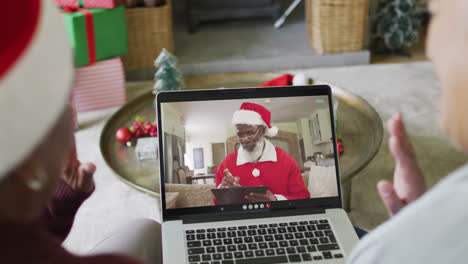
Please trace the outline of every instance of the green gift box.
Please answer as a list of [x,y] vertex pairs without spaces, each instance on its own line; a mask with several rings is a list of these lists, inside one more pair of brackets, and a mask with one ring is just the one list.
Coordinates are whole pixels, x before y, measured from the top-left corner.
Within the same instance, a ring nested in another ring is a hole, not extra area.
[[83,9],[79,8],[69,9],[65,8],[62,12],[62,17],[68,30],[69,38],[75,54],[75,66],[77,67],[89,65],[96,61],[100,61],[127,54],[128,51],[126,19],[124,6],[120,6],[113,9]]

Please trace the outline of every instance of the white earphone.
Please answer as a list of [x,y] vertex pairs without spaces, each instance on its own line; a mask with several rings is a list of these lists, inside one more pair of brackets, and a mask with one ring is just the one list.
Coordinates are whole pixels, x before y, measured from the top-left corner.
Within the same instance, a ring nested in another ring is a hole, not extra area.
[[40,167],[39,166],[36,170],[36,176],[37,177],[28,179],[25,183],[31,190],[35,191],[39,191],[43,186],[47,180],[48,177],[47,176],[46,172]]

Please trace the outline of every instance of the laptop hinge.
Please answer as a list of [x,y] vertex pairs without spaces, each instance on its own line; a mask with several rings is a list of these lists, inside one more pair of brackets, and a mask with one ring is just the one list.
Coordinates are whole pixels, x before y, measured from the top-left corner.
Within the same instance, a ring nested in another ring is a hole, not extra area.
[[252,212],[240,214],[231,214],[227,213],[205,216],[184,216],[182,220],[183,220],[183,224],[189,224],[210,222],[229,221],[238,220],[253,219],[266,218],[288,216],[306,215],[315,214],[324,214],[326,209],[289,209],[287,210],[278,210],[266,212],[260,212],[252,213]]

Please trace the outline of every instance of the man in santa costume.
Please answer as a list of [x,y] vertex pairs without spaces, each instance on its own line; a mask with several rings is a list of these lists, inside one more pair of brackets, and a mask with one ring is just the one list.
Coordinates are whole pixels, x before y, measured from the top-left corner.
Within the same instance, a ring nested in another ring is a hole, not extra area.
[[244,197],[250,202],[259,202],[274,201],[310,198],[310,194],[304,183],[300,168],[296,161],[286,152],[280,148],[273,145],[265,136],[272,137],[276,136],[279,128],[270,126],[271,114],[269,110],[262,106],[254,103],[245,102],[241,106],[239,110],[234,112],[232,123],[236,126],[238,142],[240,143],[239,150],[231,153],[227,156],[220,166],[216,175],[216,185],[219,188],[227,188],[235,186],[258,186],[267,185],[268,189],[265,194],[255,193],[250,193]]

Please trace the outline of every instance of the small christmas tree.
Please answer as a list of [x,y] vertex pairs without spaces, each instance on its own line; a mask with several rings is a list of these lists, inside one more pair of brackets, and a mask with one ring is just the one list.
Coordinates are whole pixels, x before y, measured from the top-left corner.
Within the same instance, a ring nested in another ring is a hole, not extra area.
[[378,12],[375,18],[375,22],[372,29],[372,32],[375,37],[383,39],[388,49],[392,51],[399,51],[404,45],[409,47],[414,43],[418,41],[418,30],[421,24],[421,17],[417,14],[415,0],[378,0]]
[[177,90],[183,89],[184,86],[182,78],[182,74],[180,72],[177,68],[177,60],[175,56],[170,53],[165,49],[163,49],[159,56],[155,61],[155,66],[159,68],[155,74],[155,78],[156,82],[153,88],[153,93],[155,94],[160,91]]

